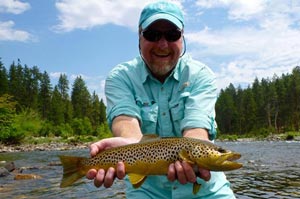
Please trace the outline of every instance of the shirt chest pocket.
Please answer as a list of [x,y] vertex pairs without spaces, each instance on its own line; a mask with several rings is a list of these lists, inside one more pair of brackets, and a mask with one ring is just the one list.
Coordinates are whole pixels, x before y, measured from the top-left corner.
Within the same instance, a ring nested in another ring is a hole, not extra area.
[[137,104],[140,108],[141,118],[141,128],[143,133],[149,133],[153,134],[157,131],[156,130],[158,115],[158,107],[157,103],[153,102],[143,102],[140,100],[139,101],[138,99]]
[[184,115],[184,105],[183,101],[181,101],[179,102],[174,105],[170,105],[170,111],[172,119],[172,121],[177,121],[183,119]]
[[184,117],[185,103],[186,97],[190,96],[189,95],[189,93],[182,93],[177,99],[176,101],[171,101],[169,104],[170,114],[173,125],[173,131],[176,135],[177,136],[182,136],[182,130],[184,129],[181,129],[181,121],[182,121]]

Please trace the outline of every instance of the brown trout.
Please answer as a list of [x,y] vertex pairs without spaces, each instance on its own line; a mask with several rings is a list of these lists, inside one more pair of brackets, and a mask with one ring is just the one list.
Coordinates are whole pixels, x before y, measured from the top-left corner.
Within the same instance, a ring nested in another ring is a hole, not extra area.
[[[240,154],[219,147],[207,141],[191,138],[160,138],[151,136],[144,136],[139,143],[122,146],[105,150],[101,152],[94,157],[90,158],[67,156],[60,156],[60,159],[63,166],[63,176],[60,187],[65,187],[70,185],[79,179],[85,176],[88,170],[93,168],[97,170],[101,168],[106,170],[110,167],[116,168],[116,166],[119,161],[123,161],[125,165],[126,173],[129,177],[129,179],[134,188],[140,187],[148,175],[166,175],[170,164],[178,160],[181,161],[185,161],[194,166],[195,165],[201,168],[207,169],[211,171],[227,171],[241,168],[243,164],[233,161],[241,158]],[[193,194],[197,193],[200,189],[200,185],[194,182]]]

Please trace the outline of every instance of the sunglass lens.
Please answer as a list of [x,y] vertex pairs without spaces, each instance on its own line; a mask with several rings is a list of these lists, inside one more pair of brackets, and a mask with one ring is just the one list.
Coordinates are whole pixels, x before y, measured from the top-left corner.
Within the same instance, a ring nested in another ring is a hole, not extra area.
[[149,29],[142,32],[143,37],[147,40],[153,42],[159,41],[164,34],[165,39],[169,42],[174,42],[178,40],[181,36],[181,31],[176,29],[175,30],[171,30],[164,32]]
[[149,30],[144,31],[143,34],[144,38],[149,41],[154,42],[158,41],[159,39],[160,41],[161,36],[161,32],[149,29]]
[[174,42],[178,40],[181,36],[181,31],[179,30],[173,30],[165,32],[164,37],[165,35],[166,40],[170,42]]

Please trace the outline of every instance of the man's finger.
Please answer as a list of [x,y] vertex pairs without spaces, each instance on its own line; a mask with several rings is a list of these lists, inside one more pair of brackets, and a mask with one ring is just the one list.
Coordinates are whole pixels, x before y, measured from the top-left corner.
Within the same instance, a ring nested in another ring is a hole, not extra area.
[[192,166],[186,162],[184,160],[182,163],[183,170],[184,168],[185,175],[187,179],[187,181],[192,183],[196,182],[196,175],[194,171]]
[[205,169],[199,168],[199,177],[206,181],[209,181],[211,177],[210,171]]
[[117,167],[117,169],[116,174],[118,179],[123,179],[125,176],[126,175],[125,170],[125,166],[123,162],[118,162]]
[[174,163],[172,163],[169,165],[168,172],[167,176],[168,180],[172,182],[176,180],[176,172]]
[[94,180],[94,184],[97,188],[98,187],[102,186],[104,179],[105,175],[105,171],[103,169],[99,169],[96,176]]
[[104,180],[104,187],[107,188],[111,187],[114,181],[115,177],[115,169],[112,167],[111,167],[107,170]]
[[180,161],[176,161],[175,163],[175,167],[178,181],[182,184],[186,184],[187,182],[187,180],[184,169]]

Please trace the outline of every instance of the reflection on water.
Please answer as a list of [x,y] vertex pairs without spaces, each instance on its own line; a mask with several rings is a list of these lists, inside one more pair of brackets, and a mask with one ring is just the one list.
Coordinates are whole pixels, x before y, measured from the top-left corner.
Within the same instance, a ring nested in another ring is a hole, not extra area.
[[219,143],[219,145],[238,151],[243,154],[241,161],[245,164],[242,169],[233,171],[227,173],[227,177],[230,181],[237,198],[245,199],[256,198],[277,198],[291,199],[300,198],[300,157],[299,153],[300,149],[300,142],[251,142],[247,143]]
[[[300,142],[295,142],[219,142],[217,144],[239,152],[243,155],[240,160],[245,166],[241,169],[225,173],[230,181],[237,198],[245,199],[256,198],[278,198],[291,199],[300,198]],[[83,179],[78,183],[73,186],[62,189],[59,186],[62,174],[62,166],[50,166],[49,163],[59,161],[57,155],[62,154],[72,154],[88,156],[88,150],[79,150],[75,151],[65,151],[61,152],[57,151],[41,152],[5,153],[0,154],[0,160],[14,161],[17,168],[26,167],[24,173],[32,173],[43,176],[43,179],[31,180],[23,180],[15,181],[13,175],[5,177],[0,177],[0,188],[1,198],[11,198],[15,199],[32,198],[92,198],[125,198],[124,191],[124,183],[121,181],[116,181],[112,188],[107,189],[103,188],[95,188],[90,181]]]

